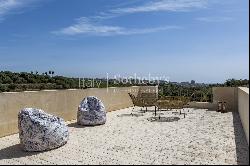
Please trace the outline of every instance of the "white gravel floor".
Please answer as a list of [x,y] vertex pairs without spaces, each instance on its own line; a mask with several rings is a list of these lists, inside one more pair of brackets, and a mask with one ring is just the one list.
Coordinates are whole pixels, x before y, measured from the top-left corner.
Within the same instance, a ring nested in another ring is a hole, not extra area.
[[0,164],[148,164],[241,164],[249,164],[249,158],[248,156],[249,150],[239,118],[238,114],[227,113],[223,114],[212,111],[197,109],[184,110],[187,114],[186,118],[182,115],[174,114],[170,112],[163,111],[161,117],[176,117],[181,118],[177,121],[169,122],[152,122],[147,119],[153,116],[153,110],[146,113],[142,116],[136,112],[134,116],[129,115],[131,112],[131,108],[121,110],[107,113],[107,122],[104,126],[88,127],[82,127],[73,123],[69,125],[70,135],[70,140],[65,146],[51,151],[39,153],[30,153],[24,152],[19,148],[19,144],[18,134],[6,137],[0,139]]

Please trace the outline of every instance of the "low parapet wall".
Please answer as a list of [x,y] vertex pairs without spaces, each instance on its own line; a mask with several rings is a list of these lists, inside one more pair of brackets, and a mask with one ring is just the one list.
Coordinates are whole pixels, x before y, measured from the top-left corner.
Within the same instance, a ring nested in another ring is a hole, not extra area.
[[204,109],[212,110],[215,111],[217,107],[217,104],[216,103],[204,102],[190,102],[189,105],[191,108]]
[[213,102],[214,104],[218,104],[218,102],[226,102],[226,110],[231,112],[239,110],[238,109],[238,88],[236,87],[215,87],[211,90],[213,90]]
[[105,106],[107,111],[111,111],[120,109],[132,106],[132,103],[129,97],[128,93],[138,93],[138,87],[126,87],[122,88],[110,88],[96,89],[74,90],[54,90],[42,91],[28,92],[6,93],[0,93],[0,137],[6,136],[11,134],[18,133],[17,120],[18,113],[21,109],[29,107],[39,108],[51,114],[61,117],[66,121],[76,119],[76,115],[78,106],[83,98],[90,96],[95,96],[101,99]]
[[245,132],[245,133],[248,143],[249,146],[249,89],[247,88],[238,88],[238,101],[239,101],[238,105],[238,109],[240,116],[242,125]]
[[249,146],[249,88],[243,87],[217,87],[213,88],[213,103],[217,105],[218,101],[224,101],[227,103],[226,106],[227,111],[238,111],[240,116],[241,121]]

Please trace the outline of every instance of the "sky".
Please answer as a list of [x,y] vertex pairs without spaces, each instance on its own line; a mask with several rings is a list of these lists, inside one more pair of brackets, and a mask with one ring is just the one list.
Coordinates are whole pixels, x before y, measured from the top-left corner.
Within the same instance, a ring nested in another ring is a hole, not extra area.
[[194,80],[206,83],[221,83],[230,78],[249,79],[249,0],[125,0],[6,0],[0,0],[0,70],[5,70],[17,72],[26,72],[35,71],[44,72],[52,70],[57,74],[72,77],[107,77],[111,78],[118,76],[124,77],[128,76],[149,77],[167,78],[171,81],[177,82]]

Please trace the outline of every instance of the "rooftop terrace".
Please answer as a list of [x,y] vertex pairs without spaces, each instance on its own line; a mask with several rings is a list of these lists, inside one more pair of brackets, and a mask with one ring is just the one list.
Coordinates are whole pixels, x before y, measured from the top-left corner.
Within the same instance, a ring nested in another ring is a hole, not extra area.
[[83,127],[76,125],[73,120],[69,125],[70,135],[69,142],[63,147],[50,151],[39,153],[33,153],[23,152],[19,147],[19,141],[18,134],[0,138],[0,164],[249,164],[249,149],[239,116],[238,112],[231,112],[223,114],[213,111],[208,111],[204,109],[184,109],[187,114],[185,119],[183,115],[173,114],[172,112],[162,111],[160,117],[173,117],[170,119],[161,118],[168,121],[164,122],[150,121],[150,117],[154,117],[153,112],[149,110],[146,114],[137,113],[133,116],[130,115],[132,108],[124,109],[107,113],[107,122],[104,126],[88,127]]

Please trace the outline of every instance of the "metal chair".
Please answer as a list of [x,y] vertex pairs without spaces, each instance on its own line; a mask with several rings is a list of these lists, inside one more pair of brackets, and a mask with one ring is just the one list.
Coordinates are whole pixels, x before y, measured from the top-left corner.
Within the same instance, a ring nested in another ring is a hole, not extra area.
[[[134,95],[130,93],[128,93],[132,101],[133,105],[132,111],[133,112],[136,106],[139,107],[140,107],[144,108],[144,104],[145,106],[143,99],[139,98]],[[132,113],[130,114],[133,115]]]

